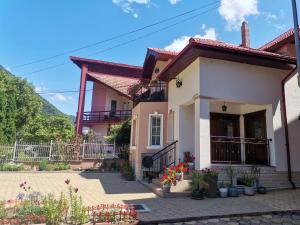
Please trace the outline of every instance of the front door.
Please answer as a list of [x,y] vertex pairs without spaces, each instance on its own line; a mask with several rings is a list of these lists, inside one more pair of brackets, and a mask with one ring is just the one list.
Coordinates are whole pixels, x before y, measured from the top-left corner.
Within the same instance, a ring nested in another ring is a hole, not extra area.
[[239,137],[240,137],[240,126],[239,115],[226,114],[216,113],[210,113],[210,124],[211,146],[211,159],[212,163],[241,163],[241,149]]
[[248,164],[259,164],[266,165],[268,162],[267,140],[266,131],[266,111],[265,110],[261,111],[247,114],[244,115],[245,127],[245,162]]

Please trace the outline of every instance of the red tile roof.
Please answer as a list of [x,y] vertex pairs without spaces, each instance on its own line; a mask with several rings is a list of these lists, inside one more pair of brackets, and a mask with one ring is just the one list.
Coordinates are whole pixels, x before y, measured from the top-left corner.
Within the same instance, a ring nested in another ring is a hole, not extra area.
[[265,44],[259,48],[259,50],[270,51],[271,51],[280,47],[286,43],[286,42],[293,41],[294,35],[294,29],[292,28],[290,29],[284,33],[275,38],[271,41]]
[[154,48],[148,48],[148,50],[153,51],[158,53],[167,55],[171,56],[175,56],[178,55],[178,52],[165,50],[166,49]]
[[130,86],[139,82],[141,80],[137,78],[132,78],[120,76],[117,76],[109,74],[105,74],[93,72],[88,72],[88,75],[95,80],[98,81],[106,86],[107,86],[115,90],[120,94],[128,98],[131,98],[127,91],[129,86]]
[[192,37],[189,41],[195,44],[199,45],[203,47],[208,47],[218,49],[218,50],[231,51],[244,54],[251,55],[266,57],[274,59],[278,59],[295,61],[295,58],[293,57],[279,54],[265,51],[258,49],[249,48],[219,41],[207,39],[193,38]]

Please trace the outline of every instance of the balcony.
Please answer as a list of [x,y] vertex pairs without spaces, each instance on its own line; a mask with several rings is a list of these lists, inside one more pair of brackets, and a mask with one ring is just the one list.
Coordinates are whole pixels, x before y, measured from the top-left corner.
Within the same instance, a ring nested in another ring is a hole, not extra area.
[[165,84],[161,84],[159,85],[150,85],[146,87],[142,87],[137,90],[132,96],[133,98],[134,105],[136,105],[140,102],[166,102],[168,101],[167,96],[167,87]]
[[121,122],[130,118],[131,118],[131,110],[118,110],[114,111],[96,111],[84,112],[83,117],[83,122],[84,124],[103,123],[116,123]]

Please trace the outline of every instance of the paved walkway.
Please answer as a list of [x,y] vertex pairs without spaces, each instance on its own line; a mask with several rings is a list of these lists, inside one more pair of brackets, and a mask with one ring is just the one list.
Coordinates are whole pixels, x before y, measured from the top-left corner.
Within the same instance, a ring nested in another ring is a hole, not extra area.
[[293,225],[300,224],[300,215],[299,211],[294,213],[287,213],[267,214],[259,216],[247,216],[227,217],[210,219],[200,220],[191,221],[183,223],[179,223],[159,224],[162,225]]
[[198,201],[187,198],[160,198],[151,192],[144,186],[138,182],[133,181],[129,182],[123,180],[119,174],[115,173],[77,173],[73,172],[67,173],[8,173],[2,172],[0,175],[0,199],[13,199],[22,191],[19,187],[20,183],[25,181],[31,186],[33,191],[37,191],[44,194],[49,193],[53,193],[57,195],[62,191],[67,192],[67,187],[63,180],[70,179],[73,186],[79,188],[79,192],[83,198],[85,205],[95,205],[103,203],[111,203],[146,204],[151,211],[150,213],[140,213],[139,218],[143,221],[164,220],[169,219],[210,216],[260,212],[265,212],[287,210],[300,210],[300,189],[296,190],[275,191],[264,195],[258,195],[251,197],[246,197],[219,199],[221,198],[211,199],[207,199]]

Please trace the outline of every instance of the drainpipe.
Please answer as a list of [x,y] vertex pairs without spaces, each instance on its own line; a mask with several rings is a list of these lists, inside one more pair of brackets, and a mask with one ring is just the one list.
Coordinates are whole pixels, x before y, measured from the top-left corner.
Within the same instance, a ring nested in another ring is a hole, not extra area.
[[297,69],[297,67],[293,68],[282,81],[281,85],[282,91],[282,97],[283,105],[282,103],[283,114],[285,133],[286,145],[287,157],[288,175],[288,179],[293,189],[296,189],[296,186],[292,179],[291,165],[291,161],[289,140],[288,125],[287,120],[286,101],[285,94],[285,90],[284,86],[286,82],[292,75]]

